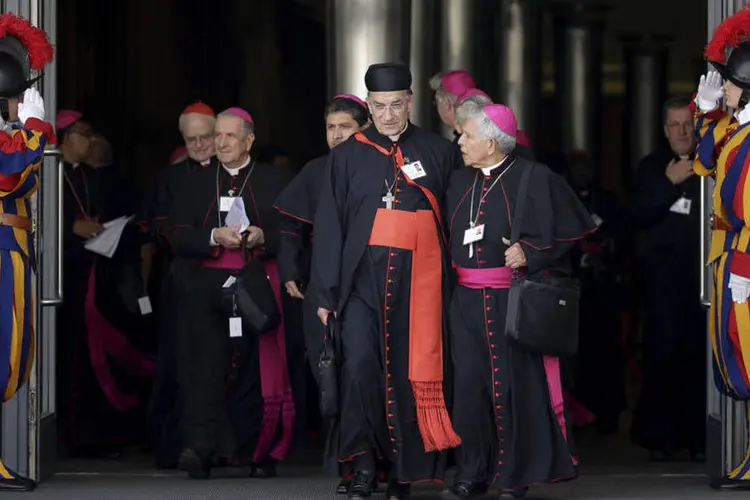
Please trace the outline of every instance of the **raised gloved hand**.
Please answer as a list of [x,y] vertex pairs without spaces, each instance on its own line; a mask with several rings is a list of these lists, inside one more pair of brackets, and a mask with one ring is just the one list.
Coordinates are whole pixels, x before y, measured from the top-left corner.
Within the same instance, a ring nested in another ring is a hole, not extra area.
[[750,296],[750,278],[746,278],[735,274],[730,273],[730,277],[728,287],[730,289],[733,302],[740,304],[745,303]]
[[18,103],[18,116],[21,123],[25,124],[28,119],[35,118],[44,121],[45,117],[44,101],[41,95],[34,87],[28,89],[24,92],[23,101]]
[[719,105],[719,101],[724,95],[723,84],[723,80],[720,74],[714,70],[706,74],[701,76],[699,81],[698,92],[696,99],[696,103],[701,112],[707,112],[715,110]]

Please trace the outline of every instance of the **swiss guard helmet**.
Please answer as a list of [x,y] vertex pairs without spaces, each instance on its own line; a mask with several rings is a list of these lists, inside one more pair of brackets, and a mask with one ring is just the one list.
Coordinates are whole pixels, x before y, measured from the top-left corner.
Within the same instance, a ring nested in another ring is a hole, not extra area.
[[705,55],[708,60],[724,78],[743,90],[739,103],[742,108],[750,102],[750,7],[746,7],[722,22],[715,31],[713,37],[705,49]]
[[0,109],[4,120],[8,120],[8,99],[20,96],[27,89],[42,76],[32,77],[31,72],[42,70],[46,64],[52,61],[54,52],[45,32],[34,26],[30,22],[11,13],[0,14]]

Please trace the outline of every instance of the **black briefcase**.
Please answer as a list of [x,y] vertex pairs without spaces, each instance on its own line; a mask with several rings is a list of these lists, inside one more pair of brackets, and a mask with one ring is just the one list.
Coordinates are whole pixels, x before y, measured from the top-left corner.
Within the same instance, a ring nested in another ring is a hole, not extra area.
[[226,292],[227,297],[223,301],[229,309],[232,316],[239,315],[243,321],[243,326],[255,334],[259,335],[275,329],[281,323],[281,315],[270,280],[261,261],[253,257],[247,248],[247,234],[242,237],[243,253],[246,264],[235,276],[236,280]]
[[337,320],[333,314],[329,314],[323,345],[320,352],[318,363],[320,400],[319,402],[321,417],[326,418],[335,418],[339,413],[338,386],[338,368],[336,348],[336,344],[338,337]]
[[[578,346],[580,284],[578,280],[564,273],[556,273],[553,269],[533,275],[525,275],[515,272],[512,280],[508,298],[505,334],[525,350],[536,354],[563,357],[575,354]],[[512,224],[511,244],[519,241],[522,221],[526,203],[532,168],[528,168],[523,174]]]

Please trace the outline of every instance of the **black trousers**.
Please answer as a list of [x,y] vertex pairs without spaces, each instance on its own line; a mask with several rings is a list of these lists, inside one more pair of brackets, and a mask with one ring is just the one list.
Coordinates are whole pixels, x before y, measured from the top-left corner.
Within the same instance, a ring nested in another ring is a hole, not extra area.
[[237,459],[241,465],[249,463],[260,432],[263,415],[263,404],[259,366],[257,337],[245,329],[241,338],[229,338],[230,311],[224,309],[221,296],[222,287],[231,273],[227,270],[206,268],[194,268],[185,276],[189,281],[184,313],[188,318],[185,330],[178,342],[178,373],[184,405],[181,423],[185,446],[217,452],[220,457]]

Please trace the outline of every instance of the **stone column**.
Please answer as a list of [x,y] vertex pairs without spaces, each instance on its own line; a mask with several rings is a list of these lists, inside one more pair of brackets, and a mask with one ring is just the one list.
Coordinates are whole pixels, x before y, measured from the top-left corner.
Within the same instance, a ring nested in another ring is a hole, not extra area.
[[[440,17],[441,23],[440,43],[441,51],[440,71],[446,71],[456,69],[468,70],[472,75],[476,75],[477,45],[476,27],[478,28],[478,16],[482,13],[478,11],[478,3],[474,0],[442,0]],[[453,130],[449,127],[441,124],[440,131],[446,138],[453,139]]]
[[542,50],[540,33],[541,13],[539,0],[502,0],[499,4],[499,8],[496,26],[497,40],[497,51],[499,62],[497,78],[498,86],[497,102],[505,104],[515,111],[520,129],[525,131],[530,136],[532,145],[535,143],[535,121],[541,96],[541,76]]
[[440,31],[439,6],[434,0],[411,0],[410,64],[413,80],[414,101],[411,114],[411,121],[420,127],[430,130],[434,128],[436,117],[434,109],[432,91],[429,85],[430,78],[440,70],[440,52],[434,49],[436,39]]
[[630,171],[635,169],[640,159],[655,150],[663,133],[662,107],[668,95],[668,79],[667,74],[668,52],[667,39],[663,37],[656,38],[624,37],[624,52],[626,88],[625,111],[625,168]]
[[385,62],[410,62],[409,56],[411,0],[328,0],[327,9],[329,68],[329,94],[348,93],[363,97],[367,94],[363,76],[371,64]]
[[560,135],[562,152],[567,155],[575,151],[585,151],[596,166],[601,162],[602,86],[602,41],[603,23],[601,14],[607,9],[601,6],[585,6],[577,2],[576,4],[556,4],[554,29],[555,43],[555,86],[556,100],[559,107],[561,123]]

